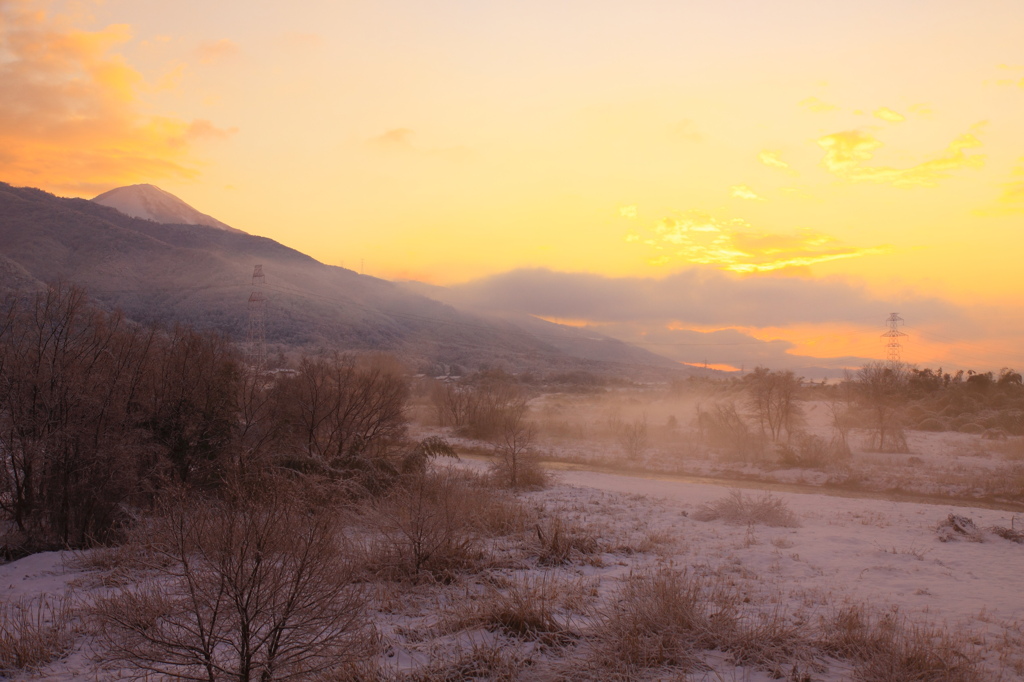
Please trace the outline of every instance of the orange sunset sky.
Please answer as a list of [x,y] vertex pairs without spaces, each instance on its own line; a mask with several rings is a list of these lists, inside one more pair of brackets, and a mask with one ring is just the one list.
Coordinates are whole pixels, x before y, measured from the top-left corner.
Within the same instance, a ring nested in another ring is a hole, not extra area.
[[726,366],[851,366],[886,355],[880,336],[888,313],[898,310],[907,322],[904,359],[925,366],[985,370],[1024,365],[1024,3],[1019,0],[756,1],[360,0],[76,1],[0,0],[0,181],[91,199],[114,186],[151,182],[234,227],[283,242],[324,261],[395,281],[410,279],[450,287],[447,298],[484,308],[519,310],[556,320],[589,325],[683,361]]

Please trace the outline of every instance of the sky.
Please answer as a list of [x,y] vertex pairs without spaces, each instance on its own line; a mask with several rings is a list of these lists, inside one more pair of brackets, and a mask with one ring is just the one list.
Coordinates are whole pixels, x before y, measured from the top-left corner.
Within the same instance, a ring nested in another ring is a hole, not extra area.
[[450,288],[446,296],[490,310],[514,310],[603,331],[685,362],[725,367],[851,366],[887,356],[882,335],[890,312],[903,317],[902,359],[923,366],[985,370],[1024,366],[1024,39],[1024,4],[1017,0],[756,1],[394,0],[278,1],[0,0],[0,181],[88,198],[123,184],[153,183],[234,227],[280,241],[324,261],[390,280],[415,280]]

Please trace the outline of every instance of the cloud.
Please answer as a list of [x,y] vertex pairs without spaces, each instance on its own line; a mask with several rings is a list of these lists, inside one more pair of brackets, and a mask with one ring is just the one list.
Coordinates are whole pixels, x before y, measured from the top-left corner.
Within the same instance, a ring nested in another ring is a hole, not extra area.
[[627,206],[623,206],[619,208],[619,215],[628,219],[636,219],[638,214],[638,210],[636,205],[629,205]]
[[220,129],[206,120],[191,121],[142,113],[136,97],[137,91],[146,86],[143,77],[115,49],[132,38],[128,25],[112,25],[97,31],[82,31],[61,18],[32,10],[29,2],[0,2],[0,44],[6,49],[0,64],[0,78],[5,94],[0,100],[0,146],[6,153],[0,160],[0,175],[8,182],[91,195],[117,185],[166,178],[193,178],[198,176],[190,146],[197,139],[215,137]]
[[[776,338],[779,332],[774,330],[768,334],[760,333],[761,338],[746,330],[727,328],[708,331],[683,328],[676,323],[661,324],[614,323],[589,327],[599,332],[641,347],[647,350],[680,362],[697,365],[705,363],[710,367],[729,367],[749,370],[758,365],[779,369],[804,369],[813,366],[837,369],[862,366],[870,358],[857,356],[819,357],[798,354],[798,344],[784,338]],[[855,343],[850,346],[870,353],[872,344],[876,346],[875,357],[883,349],[872,330],[863,334],[871,340],[867,343]]]
[[765,199],[759,195],[746,185],[737,185],[731,187],[731,197],[756,201],[765,201]]
[[1001,86],[1018,87],[1024,89],[1024,77],[1020,77],[1020,72],[1024,70],[1024,66],[1020,65],[1016,65],[1000,64],[998,68],[1003,71],[1010,71],[1011,78],[999,78],[994,81],[996,85]]
[[236,43],[228,39],[222,39],[215,41],[206,41],[200,44],[196,51],[199,62],[205,65],[209,65],[234,57],[240,53],[240,48]]
[[207,119],[195,119],[187,127],[183,135],[184,141],[189,141],[203,139],[227,139],[238,132],[238,127],[224,128],[219,128]]
[[968,154],[966,150],[980,148],[982,144],[974,133],[981,127],[976,125],[972,131],[959,136],[950,143],[944,152],[932,159],[912,167],[900,169],[888,167],[864,166],[864,162],[870,161],[883,143],[865,131],[853,130],[836,133],[821,138],[816,141],[826,151],[822,163],[826,169],[838,176],[852,182],[886,183],[901,187],[920,186],[934,186],[941,180],[948,177],[950,172],[967,168],[981,168],[984,164],[984,156],[980,154]]
[[820,113],[836,110],[840,107],[824,102],[817,97],[811,96],[799,102],[799,105],[813,112]]
[[903,301],[880,300],[858,286],[839,279],[808,279],[793,277],[745,277],[708,268],[691,268],[662,278],[614,278],[595,274],[558,272],[546,269],[520,269],[449,288],[453,303],[491,310],[515,311],[550,318],[590,320],[594,323],[678,323],[683,326],[778,327],[795,324],[831,323],[879,319],[878,325],[890,309],[900,310],[906,319],[962,319],[959,311],[945,301],[922,297],[903,297]]
[[400,153],[423,158],[439,158],[454,162],[464,162],[473,158],[473,153],[468,147],[458,146],[443,148],[432,148],[422,149],[413,143],[414,131],[407,128],[394,128],[368,140],[369,147],[391,154]]
[[626,239],[653,248],[657,252],[653,264],[663,265],[673,261],[712,266],[729,271],[743,273],[774,271],[789,267],[804,267],[818,263],[884,252],[886,247],[859,248],[846,245],[827,235],[804,229],[791,234],[774,234],[756,230],[747,222],[741,219],[721,219],[700,211],[690,211],[660,220],[645,238],[635,231]]
[[929,104],[921,103],[912,105],[909,109],[909,111],[917,116],[924,118],[931,118],[934,113]]
[[[984,216],[1000,216],[1024,213],[1024,180],[1006,182],[1002,184],[1002,191],[993,206],[973,211],[973,215]],[[1019,165],[1013,171],[1013,176],[1024,176],[1024,158],[1022,158]]]
[[880,119],[890,122],[902,122],[906,120],[906,117],[891,109],[884,107],[878,109],[874,112],[874,116]]
[[795,170],[787,163],[781,160],[779,151],[764,150],[759,153],[758,157],[761,163],[770,167],[771,167],[786,171],[791,174],[797,174]]
[[414,150],[411,140],[414,134],[413,130],[406,128],[395,128],[387,131],[370,139],[370,144],[381,149],[394,150],[398,149],[403,150]]

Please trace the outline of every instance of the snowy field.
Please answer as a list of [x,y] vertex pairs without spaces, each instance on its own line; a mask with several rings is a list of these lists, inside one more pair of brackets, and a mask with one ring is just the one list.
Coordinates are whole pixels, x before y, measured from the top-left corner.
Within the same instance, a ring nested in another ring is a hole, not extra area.
[[[493,541],[486,566],[449,580],[377,585],[370,614],[382,637],[382,652],[366,679],[566,679],[829,680],[867,679],[855,661],[820,646],[822,624],[849,607],[914,629],[942,631],[978,664],[981,677],[925,677],[920,679],[1024,680],[1024,546],[984,529],[1024,525],[1024,517],[1006,511],[786,492],[771,493],[774,504],[793,513],[781,526],[766,525],[770,517],[740,524],[723,519],[705,520],[710,504],[736,494],[724,487],[583,471],[562,471],[548,489],[518,495],[536,517],[521,533]],[[630,579],[661,570],[698,579],[705,588],[729,594],[725,600],[752,622],[775,623],[784,635],[777,644],[739,656],[737,645],[702,648],[695,659],[616,670],[600,662],[600,642],[589,635],[605,624]],[[42,595],[65,596],[84,604],[121,582],[114,571],[84,571],[68,552],[34,555],[0,567],[0,593],[7,604]],[[87,623],[80,628],[70,655],[22,677],[60,680],[117,678],[119,671],[97,667]],[[497,627],[487,615],[496,602],[518,595],[541,604],[551,627],[531,633]],[[544,562],[534,535],[552,530],[555,519],[566,536],[584,540],[565,562]],[[940,525],[952,514],[970,518],[978,530],[969,536]],[[456,466],[481,470],[483,463],[463,460]],[[745,490],[745,500],[758,500],[761,492]]]

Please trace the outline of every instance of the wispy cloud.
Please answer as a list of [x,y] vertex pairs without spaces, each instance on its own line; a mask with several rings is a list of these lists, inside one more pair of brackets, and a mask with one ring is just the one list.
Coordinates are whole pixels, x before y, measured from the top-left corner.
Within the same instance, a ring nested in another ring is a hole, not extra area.
[[796,171],[786,162],[780,158],[780,152],[772,150],[764,150],[759,153],[758,157],[760,162],[765,165],[770,167],[779,169],[795,175]]
[[[551,318],[589,320],[594,323],[659,322],[666,325],[674,321],[686,326],[774,327],[802,323],[821,323],[878,318],[879,325],[894,302],[880,300],[855,284],[839,279],[807,279],[795,277],[748,277],[704,267],[693,267],[660,279],[633,277],[608,277],[595,274],[561,272],[544,269],[519,269],[449,288],[451,303],[483,309],[517,311]],[[940,300],[924,297],[903,297],[900,310],[918,319],[959,319],[963,316],[954,306]]]
[[1001,64],[998,68],[1004,73],[993,82],[997,85],[1001,86],[1018,87],[1024,89],[1024,65]]
[[732,197],[748,200],[757,201],[765,201],[764,197],[759,195],[746,185],[736,185],[731,187],[730,193]]
[[815,113],[822,113],[836,110],[840,108],[835,105],[825,102],[814,96],[811,96],[799,102],[799,105]]
[[652,264],[663,265],[677,263],[708,265],[724,270],[740,273],[768,272],[791,267],[804,267],[819,263],[885,252],[887,247],[862,248],[846,245],[831,236],[805,229],[788,234],[775,234],[757,230],[746,221],[738,218],[721,219],[700,211],[691,211],[660,220],[645,236],[634,230],[626,237],[626,241],[640,244],[653,250]]
[[373,137],[367,141],[370,147],[379,151],[392,154],[398,153],[418,157],[429,157],[442,158],[449,161],[466,161],[472,158],[472,152],[468,147],[458,146],[443,148],[422,148],[414,143],[415,132],[408,128],[395,128]]
[[[983,216],[998,216],[1024,213],[1024,179],[1019,180],[1012,180],[1001,184],[1002,192],[993,205],[973,211],[974,215]],[[1018,166],[1013,171],[1012,176],[1017,177],[1024,177],[1024,158],[1020,158]]]
[[869,166],[864,163],[872,160],[876,152],[883,146],[882,142],[866,131],[856,130],[843,131],[819,138],[816,142],[826,151],[822,163],[827,170],[851,182],[887,183],[896,186],[933,186],[950,175],[952,171],[970,168],[981,168],[984,164],[984,154],[970,154],[967,150],[979,148],[983,145],[975,134],[980,129],[980,125],[954,139],[943,152],[931,159],[920,164],[906,168],[894,168],[886,166]]
[[142,75],[116,49],[133,38],[129,25],[112,25],[96,31],[82,31],[23,2],[1,2],[0,7],[0,45],[4,46],[4,57],[0,62],[0,80],[5,94],[0,100],[0,146],[5,152],[0,159],[0,173],[7,182],[89,194],[121,184],[171,177],[188,178],[199,176],[191,146],[197,139],[222,137],[232,133],[204,120],[191,121],[169,116],[154,116],[143,113],[135,95],[147,85]]
[[874,112],[874,117],[890,122],[902,122],[906,120],[906,117],[895,111],[886,107],[881,107]]
[[214,41],[206,41],[200,44],[196,51],[199,62],[205,65],[209,65],[234,57],[240,53],[240,48],[236,43],[228,39],[222,39]]

